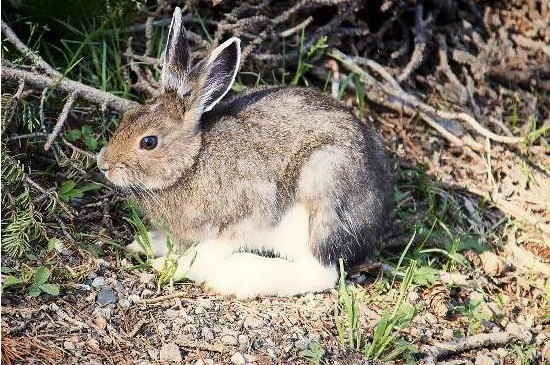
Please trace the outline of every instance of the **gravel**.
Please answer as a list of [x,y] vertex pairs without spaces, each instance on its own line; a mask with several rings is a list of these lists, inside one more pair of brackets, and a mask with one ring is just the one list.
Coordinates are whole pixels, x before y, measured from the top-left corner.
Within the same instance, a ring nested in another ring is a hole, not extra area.
[[239,344],[238,339],[231,335],[223,335],[220,340],[223,344],[232,346],[236,346]]
[[95,288],[99,288],[105,285],[105,278],[102,276],[98,276],[93,279],[91,286]]
[[96,303],[101,304],[105,304],[116,303],[118,296],[117,292],[111,289],[103,287],[99,292],[96,299]]
[[240,352],[236,352],[230,359],[233,364],[238,365],[244,364],[246,363],[246,359],[245,358]]
[[169,361],[176,362],[181,362],[182,358],[181,353],[179,347],[174,343],[172,342],[164,344],[161,348],[160,353],[160,361],[171,362]]

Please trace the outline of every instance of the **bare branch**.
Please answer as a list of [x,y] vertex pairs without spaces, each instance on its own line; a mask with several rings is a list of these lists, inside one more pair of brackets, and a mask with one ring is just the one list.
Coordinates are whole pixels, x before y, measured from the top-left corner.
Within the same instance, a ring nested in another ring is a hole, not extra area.
[[46,142],[44,146],[44,151],[48,151],[57,135],[59,134],[68,116],[70,109],[75,101],[78,95],[78,91],[72,91],[69,95],[65,103],[61,113],[55,126],[52,132],[48,137]]
[[24,80],[28,86],[40,89],[49,88],[56,89],[64,93],[69,94],[73,92],[78,92],[79,99],[84,100],[90,103],[100,106],[105,103],[109,109],[122,113],[130,108],[139,105],[136,102],[118,97],[112,94],[66,78],[58,79],[44,75],[42,75],[24,70],[21,70],[9,67],[2,67],[2,78],[10,80]]
[[399,82],[402,82],[408,78],[410,74],[420,66],[422,62],[424,57],[424,53],[426,46],[426,35],[425,26],[423,18],[423,14],[424,10],[423,1],[418,1],[416,7],[416,29],[415,46],[411,58],[409,62],[398,77]]
[[479,334],[446,343],[439,343],[432,346],[427,349],[428,357],[421,363],[426,364],[435,364],[437,360],[458,353],[474,349],[495,346],[503,346],[518,338],[514,334],[506,332],[500,332],[498,333],[489,333]]
[[13,44],[18,51],[26,58],[30,60],[33,64],[46,73],[51,76],[56,77],[60,77],[62,73],[60,73],[54,69],[45,61],[38,55],[27,47],[17,36],[9,26],[3,21],[1,21],[1,26],[2,34],[7,37],[8,41]]
[[295,26],[280,33],[280,36],[284,38],[289,36],[303,29],[313,21],[313,17],[309,16],[307,19]]
[[[458,120],[466,123],[474,130],[481,135],[495,141],[508,144],[515,144],[520,143],[523,139],[519,137],[501,136],[494,133],[488,130],[467,113],[461,112],[454,112],[437,109],[421,101],[415,96],[405,92],[400,87],[396,87],[397,81],[387,72],[381,72],[382,66],[378,65],[376,68],[386,80],[387,83],[380,82],[373,77],[355,63],[352,58],[338,50],[334,49],[330,55],[341,62],[347,68],[358,75],[367,83],[377,88],[389,96],[397,99],[404,104],[416,109],[422,112],[421,116],[424,115],[450,120]],[[370,65],[377,64],[371,60],[366,65]]]

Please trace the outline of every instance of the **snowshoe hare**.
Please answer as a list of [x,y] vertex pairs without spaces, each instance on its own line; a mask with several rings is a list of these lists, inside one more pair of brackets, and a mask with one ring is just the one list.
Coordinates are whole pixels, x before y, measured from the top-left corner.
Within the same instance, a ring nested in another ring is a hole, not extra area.
[[[231,38],[212,51],[208,57],[194,65],[190,64],[190,53],[180,9],[176,8],[169,31],[161,78],[162,92],[154,101],[126,112],[117,131],[98,156],[97,165],[112,184],[132,190],[145,215],[162,230],[150,233],[156,259],[153,265],[158,269],[165,262],[166,238],[161,232],[169,232],[174,242],[173,253],[181,255],[195,241],[195,254],[178,257],[176,275],[202,283],[220,293],[245,298],[266,295],[288,296],[331,289],[338,281],[338,262],[341,257],[349,264],[365,258],[374,248],[374,243],[388,219],[392,192],[392,180],[386,155],[379,138],[371,128],[362,124],[348,109],[335,100],[311,89],[290,87],[255,88],[221,103],[235,80],[240,61],[240,39]],[[139,246],[134,242],[128,247],[139,252]]]

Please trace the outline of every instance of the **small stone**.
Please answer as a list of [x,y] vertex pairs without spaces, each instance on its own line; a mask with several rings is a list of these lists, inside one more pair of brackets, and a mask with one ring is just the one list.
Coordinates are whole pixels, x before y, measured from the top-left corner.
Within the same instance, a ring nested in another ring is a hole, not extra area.
[[98,276],[94,278],[91,285],[93,286],[91,287],[98,288],[102,286],[105,285],[105,278],[102,276]]
[[154,282],[154,280],[156,275],[152,273],[143,272],[139,274],[139,282],[143,284],[148,284]]
[[454,339],[454,333],[453,329],[447,328],[449,329],[443,329],[441,333],[441,335],[442,339],[446,341],[450,341]]
[[367,279],[366,275],[361,273],[353,278],[354,282],[359,285],[365,283]]
[[152,360],[157,360],[159,355],[159,351],[156,349],[151,349],[147,351],[147,352],[149,356]]
[[212,340],[214,337],[214,335],[211,329],[207,327],[203,327],[201,330],[202,337],[207,340]]
[[96,303],[101,304],[103,304],[116,303],[118,295],[116,292],[110,289],[103,287],[99,292],[96,299]]
[[230,335],[225,335],[220,338],[221,342],[227,345],[235,346],[238,345],[238,341],[234,336]]
[[182,358],[181,353],[179,347],[174,343],[172,342],[164,344],[161,348],[160,353],[160,361],[168,361],[181,362]]
[[247,350],[249,345],[249,339],[247,335],[239,335],[238,338],[239,349],[243,350]]
[[132,294],[128,296],[128,301],[132,303],[137,303],[141,302],[141,298],[138,296],[140,295]]
[[506,332],[507,332],[515,336],[519,339],[525,341],[523,342],[529,343],[531,342],[532,336],[531,332],[524,326],[516,323],[510,322],[506,327]]
[[194,313],[199,315],[202,314],[206,313],[206,310],[202,307],[197,307],[194,309]]
[[162,335],[166,335],[167,334],[166,325],[163,323],[161,322],[157,324],[157,329],[158,333]]
[[492,276],[497,276],[501,274],[504,270],[504,263],[495,253],[488,251],[483,251],[479,256],[481,260],[483,270],[487,275]]
[[245,358],[240,352],[236,352],[230,359],[233,364],[238,365],[244,364],[246,363],[246,359]]
[[197,299],[196,302],[197,306],[201,307],[207,310],[212,309],[213,307],[213,302],[209,299],[203,298],[199,298],[201,299]]
[[63,345],[64,349],[69,350],[75,350],[75,346],[73,342],[69,341],[64,341]]
[[144,298],[148,298],[154,296],[156,292],[152,290],[146,288],[141,292],[141,296]]
[[258,329],[264,326],[264,321],[251,316],[249,316],[245,318],[244,323],[244,327],[248,329]]
[[100,316],[106,319],[110,319],[112,315],[112,309],[110,308],[106,308],[96,307],[92,313],[93,316]]
[[256,356],[249,354],[244,354],[245,359],[247,363],[249,363],[256,362],[257,360]]
[[305,339],[301,339],[295,342],[294,345],[298,350],[304,350],[308,348],[311,342],[312,341],[308,338],[303,338]]
[[500,307],[497,303],[493,302],[489,302],[488,301],[487,306],[494,316],[499,317],[502,315],[502,311]]
[[478,353],[476,357],[475,364],[476,365],[496,365],[496,363],[494,359],[487,355],[483,353]]
[[105,329],[107,324],[107,322],[105,318],[103,316],[97,315],[94,319],[94,323],[97,327],[101,329]]
[[93,339],[89,339],[86,343],[88,347],[89,346],[92,349],[97,351],[98,349],[99,351],[99,344],[97,340],[92,338]]

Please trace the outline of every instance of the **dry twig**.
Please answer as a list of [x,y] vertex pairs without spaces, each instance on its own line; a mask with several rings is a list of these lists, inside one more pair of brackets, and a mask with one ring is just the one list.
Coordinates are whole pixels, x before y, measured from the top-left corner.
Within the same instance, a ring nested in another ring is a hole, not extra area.
[[501,332],[497,333],[490,333],[478,334],[447,343],[440,343],[433,345],[424,351],[427,356],[422,363],[426,365],[435,364],[438,360],[458,353],[467,351],[478,348],[495,347],[503,346],[518,338],[515,335],[507,332]]

